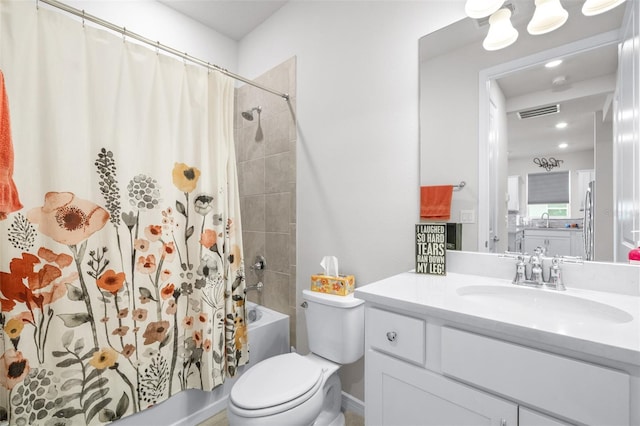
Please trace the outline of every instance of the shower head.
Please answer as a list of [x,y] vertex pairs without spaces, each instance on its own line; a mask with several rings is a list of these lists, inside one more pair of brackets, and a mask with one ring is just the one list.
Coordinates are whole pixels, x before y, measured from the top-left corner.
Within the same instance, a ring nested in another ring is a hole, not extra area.
[[260,114],[262,109],[259,105],[258,107],[255,107],[250,110],[241,112],[242,117],[247,120],[249,121],[253,121],[254,117],[252,112],[257,111],[258,114]]

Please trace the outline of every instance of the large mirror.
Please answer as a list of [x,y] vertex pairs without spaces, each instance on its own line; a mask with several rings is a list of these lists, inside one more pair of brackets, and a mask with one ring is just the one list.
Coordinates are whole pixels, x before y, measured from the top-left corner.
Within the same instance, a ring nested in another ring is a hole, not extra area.
[[[570,19],[560,28],[546,35],[530,36],[525,29],[534,9],[534,0],[510,0],[505,3],[512,11],[512,23],[519,33],[519,39],[508,48],[488,52],[481,47],[488,28],[488,21],[466,18],[420,39],[420,177],[422,186],[467,183],[464,188],[453,192],[450,222],[462,222],[462,249],[494,252],[513,251],[531,251],[531,246],[543,245],[550,254],[581,256],[589,260],[615,261],[614,224],[614,131],[612,122],[618,67],[618,49],[625,12],[625,4],[599,16],[585,17],[581,12],[582,1],[562,1]],[[552,59],[563,59],[556,68],[544,67]],[[563,189],[564,196],[548,190],[557,186]]]

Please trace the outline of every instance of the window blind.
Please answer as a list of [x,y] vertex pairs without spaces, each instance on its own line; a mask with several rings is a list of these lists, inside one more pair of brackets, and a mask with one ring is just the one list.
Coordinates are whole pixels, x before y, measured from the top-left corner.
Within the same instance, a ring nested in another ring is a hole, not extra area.
[[528,204],[541,204],[564,203],[569,203],[569,171],[562,172],[552,172],[528,174]]

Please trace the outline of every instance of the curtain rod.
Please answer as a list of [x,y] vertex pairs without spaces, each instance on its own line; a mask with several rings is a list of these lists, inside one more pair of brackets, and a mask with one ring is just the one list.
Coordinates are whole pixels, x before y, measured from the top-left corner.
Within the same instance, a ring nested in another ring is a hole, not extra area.
[[57,8],[77,16],[84,20],[89,21],[121,34],[125,37],[131,38],[171,54],[202,66],[219,72],[232,78],[276,95],[288,101],[290,97],[289,94],[276,91],[246,78],[229,71],[217,65],[209,63],[167,46],[163,45],[158,41],[157,42],[135,33],[127,30],[126,27],[120,27],[102,19],[86,13],[82,10],[77,9],[55,0],[36,0],[36,6],[41,2]]

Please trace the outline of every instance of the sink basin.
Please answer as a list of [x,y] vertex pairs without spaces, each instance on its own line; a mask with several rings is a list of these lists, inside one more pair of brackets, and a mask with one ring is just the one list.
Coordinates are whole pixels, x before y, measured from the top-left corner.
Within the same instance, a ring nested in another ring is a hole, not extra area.
[[605,322],[611,324],[620,324],[630,322],[635,318],[627,312],[607,304],[570,295],[563,292],[547,291],[540,289],[520,287],[515,286],[511,287],[486,285],[474,285],[457,288],[457,294],[467,300],[501,308],[508,307],[518,312],[533,313],[556,320],[561,319],[573,322],[584,323]]

